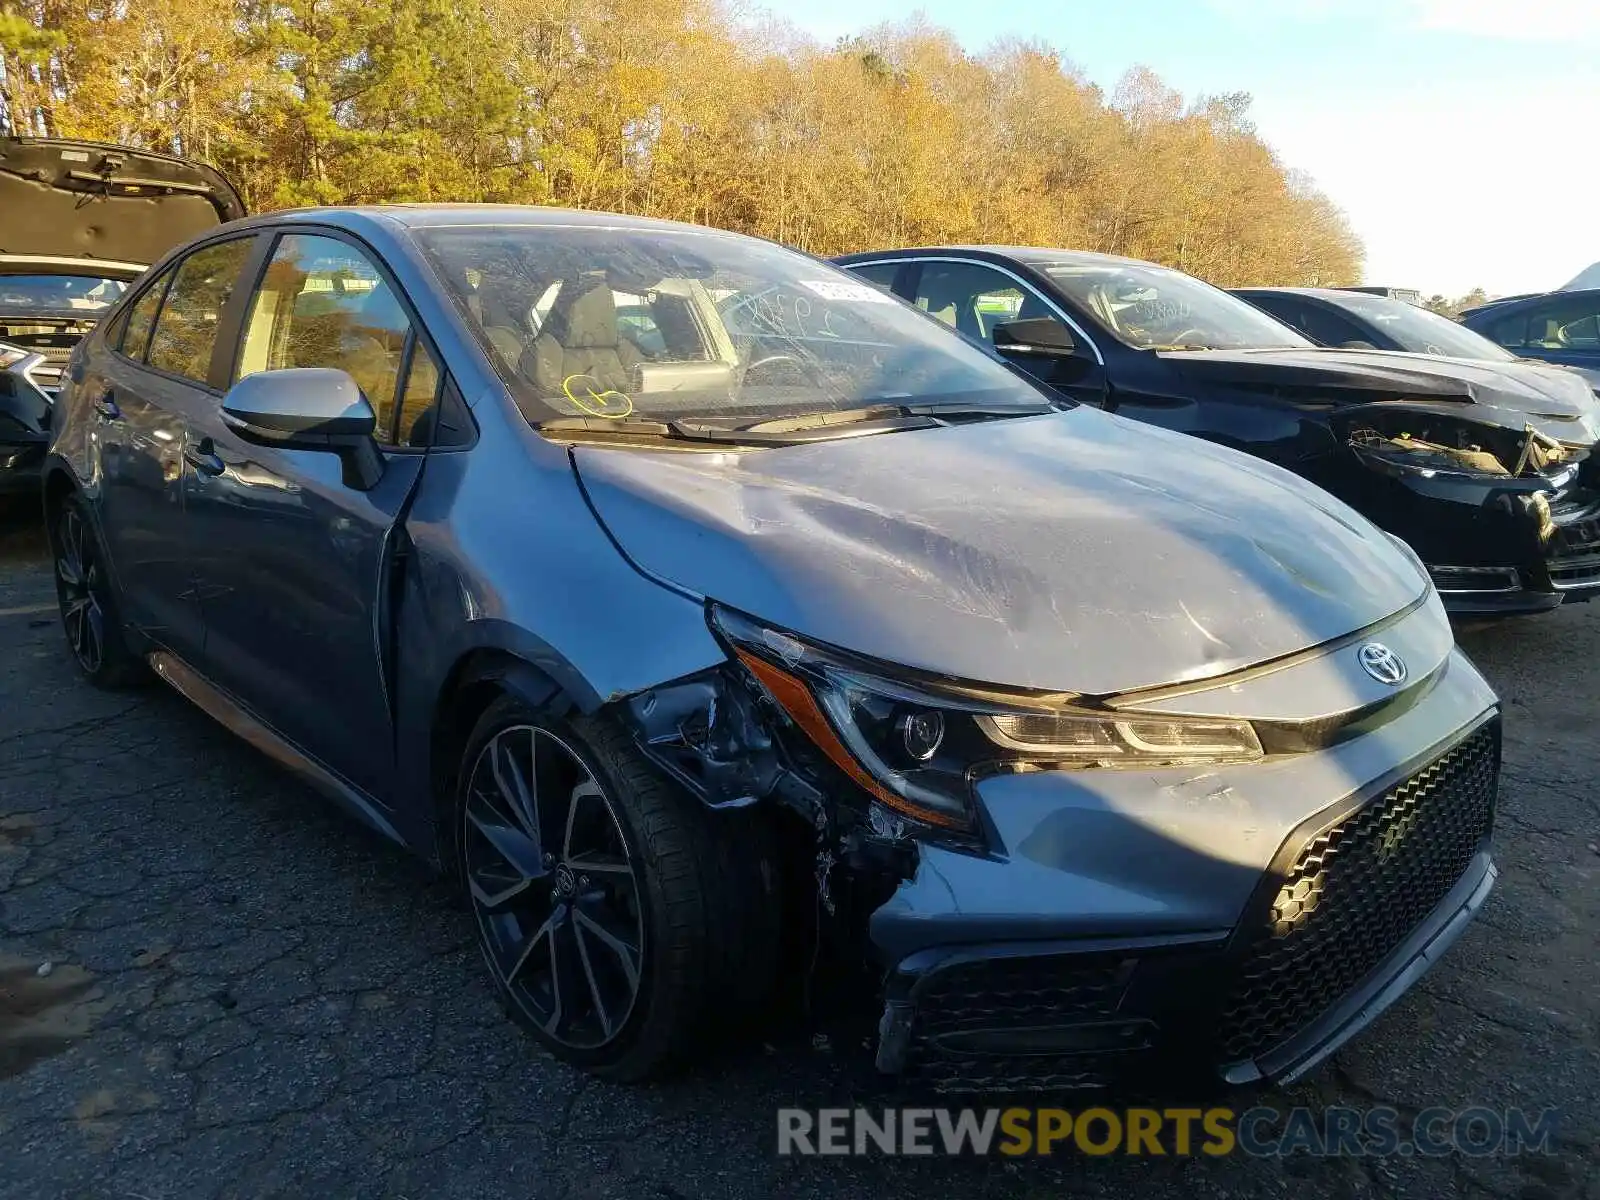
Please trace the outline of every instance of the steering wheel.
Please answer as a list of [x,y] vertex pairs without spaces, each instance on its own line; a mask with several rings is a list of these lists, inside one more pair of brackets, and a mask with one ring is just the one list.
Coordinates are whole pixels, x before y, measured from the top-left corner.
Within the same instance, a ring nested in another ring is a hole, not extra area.
[[813,383],[819,382],[820,378],[816,371],[815,364],[808,363],[793,353],[780,351],[754,360],[745,367],[743,381],[746,386],[750,385],[752,375],[759,371],[780,365],[786,365],[805,377]]
[[1173,337],[1170,344],[1177,345],[1204,344],[1206,336],[1203,331],[1196,328],[1188,328]]

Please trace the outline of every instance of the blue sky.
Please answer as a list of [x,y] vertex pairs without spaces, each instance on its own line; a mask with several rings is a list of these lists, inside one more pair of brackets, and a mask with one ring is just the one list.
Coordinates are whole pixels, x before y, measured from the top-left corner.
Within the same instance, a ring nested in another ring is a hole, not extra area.
[[1558,287],[1600,257],[1600,0],[1135,0],[1120,4],[1078,0],[921,0],[809,0],[781,15],[823,41],[920,12],[976,50],[1003,35],[1037,38],[1054,45],[1108,91],[1125,69],[1142,62],[1186,95],[1248,90],[1259,131],[1289,165],[1306,170],[1345,211],[1367,245],[1367,281],[1458,295],[1477,285],[1499,294]]

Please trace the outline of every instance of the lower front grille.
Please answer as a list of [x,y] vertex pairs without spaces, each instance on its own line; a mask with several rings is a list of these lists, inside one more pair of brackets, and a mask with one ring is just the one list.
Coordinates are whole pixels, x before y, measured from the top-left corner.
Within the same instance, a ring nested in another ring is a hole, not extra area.
[[1499,725],[1496,721],[1481,728],[1401,784],[1368,803],[1341,822],[1313,838],[1298,855],[1245,951],[1240,978],[1222,1016],[1221,1047],[1226,1062],[1257,1058],[1304,1029],[1344,997],[1407,938],[1460,880],[1492,828],[1499,764]]
[[1552,585],[1559,590],[1572,590],[1600,586],[1600,545],[1574,553],[1561,555],[1548,559],[1547,566]]
[[[978,959],[934,971],[916,990],[911,1059],[917,1077],[938,1092],[1060,1092],[1105,1086],[1110,1076],[1107,1060],[1142,1045],[1142,1025],[1112,1025],[1134,965],[1132,961],[1067,954]],[[1073,1040],[1075,1031],[1082,1031],[1085,1042],[1081,1050],[1064,1050],[1062,1040]]]

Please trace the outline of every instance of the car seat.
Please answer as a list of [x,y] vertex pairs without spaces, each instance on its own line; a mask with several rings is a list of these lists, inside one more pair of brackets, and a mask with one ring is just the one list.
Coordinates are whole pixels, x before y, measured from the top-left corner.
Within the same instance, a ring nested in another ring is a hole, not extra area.
[[560,396],[567,381],[579,375],[596,391],[613,390],[627,393],[634,385],[635,370],[644,359],[639,350],[619,333],[614,297],[610,288],[601,276],[565,281],[542,331],[520,358],[519,371],[536,385],[543,396]]

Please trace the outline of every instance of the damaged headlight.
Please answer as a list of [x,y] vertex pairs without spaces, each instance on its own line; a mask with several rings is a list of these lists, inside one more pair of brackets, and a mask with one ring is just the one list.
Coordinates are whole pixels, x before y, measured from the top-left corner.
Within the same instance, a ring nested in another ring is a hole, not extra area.
[[1251,723],[1242,720],[1171,718],[1161,715],[1081,711],[1056,698],[1025,694],[1005,695],[916,680],[893,669],[771,629],[722,607],[712,608],[711,623],[754,678],[822,754],[871,797],[903,817],[945,829],[969,832],[976,828],[972,785],[986,774],[1025,769],[1137,768],[1252,761],[1263,756],[1262,746]]
[[1528,425],[1519,433],[1473,426],[1468,423],[1396,408],[1381,415],[1371,410],[1355,416],[1347,435],[1348,444],[1365,465],[1395,475],[1414,474],[1426,478],[1455,475],[1483,479],[1509,479],[1528,475],[1549,482],[1554,471],[1569,482],[1577,466],[1569,463],[1573,453],[1567,446]]

